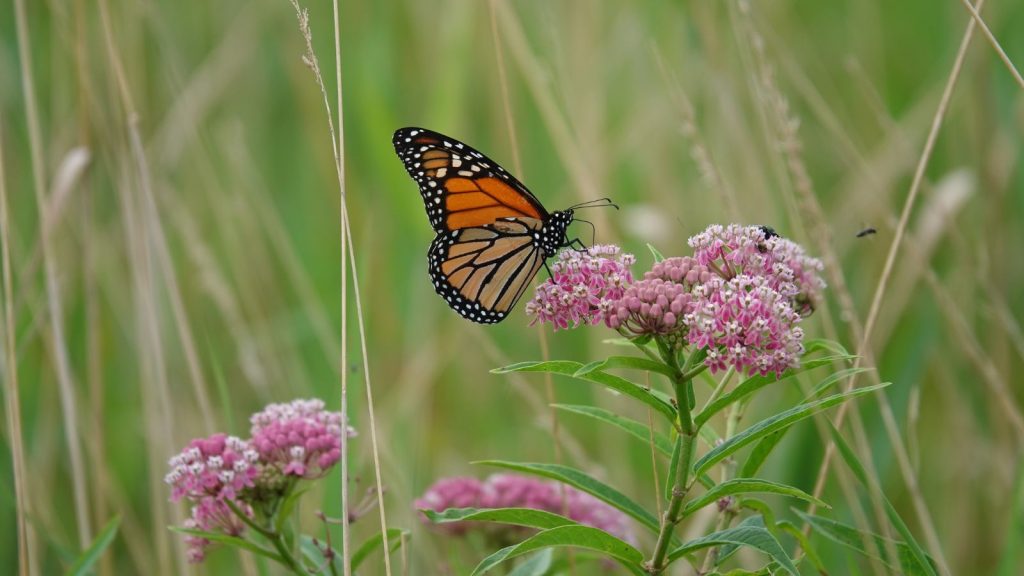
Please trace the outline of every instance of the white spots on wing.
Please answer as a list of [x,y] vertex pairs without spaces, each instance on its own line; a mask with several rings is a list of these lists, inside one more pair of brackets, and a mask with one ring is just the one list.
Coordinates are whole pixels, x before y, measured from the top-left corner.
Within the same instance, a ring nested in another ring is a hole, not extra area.
[[459,170],[457,174],[464,177],[472,177],[474,173],[468,170]]
[[440,168],[436,171],[436,178],[444,178],[447,172],[447,168],[444,167]]

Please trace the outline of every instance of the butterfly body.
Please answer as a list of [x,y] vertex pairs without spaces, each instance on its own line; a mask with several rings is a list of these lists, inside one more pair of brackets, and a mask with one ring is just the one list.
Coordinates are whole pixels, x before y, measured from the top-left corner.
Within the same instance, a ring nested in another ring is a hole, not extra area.
[[569,243],[566,231],[573,218],[573,210],[548,212],[525,186],[496,163],[466,144],[432,131],[419,128],[403,128],[395,132],[393,141],[396,151],[410,175],[418,183],[431,226],[437,234],[428,252],[428,270],[435,289],[451,308],[467,319],[480,323],[496,323],[505,318],[547,259]]

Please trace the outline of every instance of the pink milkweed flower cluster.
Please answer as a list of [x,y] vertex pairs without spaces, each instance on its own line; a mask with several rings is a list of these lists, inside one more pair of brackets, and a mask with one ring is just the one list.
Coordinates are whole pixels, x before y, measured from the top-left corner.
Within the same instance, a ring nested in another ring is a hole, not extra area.
[[[297,400],[287,404],[272,404],[251,417],[252,444],[258,452],[263,465],[274,466],[282,475],[310,479],[322,476],[340,459],[341,451],[342,417],[340,413],[326,411],[322,400]],[[348,426],[345,432],[350,436],[355,434],[355,430]]]
[[684,329],[686,317],[694,309],[693,287],[710,280],[711,272],[692,257],[675,257],[656,263],[651,270],[645,273],[643,279],[627,287],[622,297],[606,310],[606,324],[611,328],[623,330],[634,335],[669,335]]
[[[438,512],[451,508],[528,508],[561,514],[576,522],[602,530],[627,541],[634,541],[634,536],[626,516],[621,512],[587,493],[565,485],[514,474],[495,474],[482,481],[469,477],[456,477],[440,479],[427,489],[423,496],[415,501],[415,507],[420,510],[429,509]],[[436,527],[446,534],[460,536],[475,528],[484,528],[483,524],[472,522],[443,523]],[[518,530],[516,527],[501,526],[497,528],[488,526],[487,530],[500,536],[501,531]]]
[[534,298],[526,304],[526,313],[542,323],[551,322],[556,330],[597,323],[611,304],[621,298],[626,287],[634,281],[629,267],[636,261],[632,254],[622,253],[618,246],[604,245],[595,245],[585,251],[565,250],[559,253],[557,261],[550,266],[551,277],[537,288]]
[[[607,286],[613,278],[603,275],[604,268],[587,266],[588,273],[577,272],[572,266],[600,256],[568,249],[559,254],[559,263],[573,263],[568,274],[564,267],[539,286],[534,300],[527,305],[527,312],[543,322],[550,321],[558,328],[595,323],[599,314],[606,325],[628,336],[656,336],[678,349],[687,344],[707,351],[704,363],[713,372],[731,368],[750,374],[779,374],[798,365],[803,351],[803,331],[798,325],[802,318],[812,313],[826,286],[820,275],[823,262],[806,254],[802,247],[762,226],[713,225],[688,240],[694,256],[674,257],[658,262],[636,282],[627,269],[614,271],[615,291],[606,291],[600,299],[582,302],[574,297],[572,277],[588,285]],[[603,254],[619,254],[617,247],[598,247]]]
[[[246,440],[221,433],[191,441],[183,451],[169,459],[170,470],[164,479],[171,489],[171,500],[176,502],[186,498],[192,505],[191,514],[183,525],[187,528],[238,536],[244,532],[245,525],[238,513],[253,518],[260,506],[284,496],[288,484],[285,480],[312,479],[324,476],[340,457],[341,433],[355,436],[355,430],[343,424],[341,413],[328,411],[321,400],[296,400],[286,404],[271,404],[251,418],[251,440]],[[186,535],[190,562],[201,562],[211,541],[198,535]]]

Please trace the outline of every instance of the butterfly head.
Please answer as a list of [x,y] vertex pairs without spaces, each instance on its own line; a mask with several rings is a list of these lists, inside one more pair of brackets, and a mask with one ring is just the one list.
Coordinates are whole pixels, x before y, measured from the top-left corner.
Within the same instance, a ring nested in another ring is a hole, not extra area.
[[567,229],[574,217],[572,208],[565,210],[552,212],[549,217],[545,222],[539,233],[538,241],[543,250],[546,258],[554,255],[558,249],[569,244]]

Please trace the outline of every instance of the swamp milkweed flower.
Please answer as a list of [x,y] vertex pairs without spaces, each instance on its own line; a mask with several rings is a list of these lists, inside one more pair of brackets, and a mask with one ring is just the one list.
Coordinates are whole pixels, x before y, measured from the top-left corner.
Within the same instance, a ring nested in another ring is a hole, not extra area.
[[[321,477],[341,458],[342,415],[338,412],[326,411],[322,400],[296,400],[286,404],[272,404],[251,417],[252,446],[259,452],[261,464],[272,467],[284,475],[310,479]],[[343,427],[350,438],[356,431],[350,427]]]
[[551,266],[551,277],[537,287],[534,298],[526,304],[526,313],[542,323],[551,322],[556,330],[579,326],[596,324],[611,305],[622,297],[626,287],[634,281],[629,267],[636,261],[632,254],[622,253],[619,247],[612,245],[593,245],[585,251],[566,249],[559,253],[557,259]]

